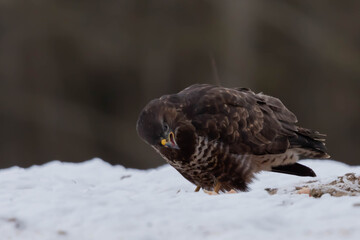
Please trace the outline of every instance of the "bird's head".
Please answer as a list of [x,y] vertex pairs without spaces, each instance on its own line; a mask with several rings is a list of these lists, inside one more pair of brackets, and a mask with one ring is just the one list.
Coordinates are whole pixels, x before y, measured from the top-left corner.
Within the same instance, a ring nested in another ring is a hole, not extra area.
[[142,111],[137,122],[137,131],[140,137],[144,140],[149,144],[157,148],[181,149],[177,143],[177,131],[179,127],[178,114],[175,105],[169,102],[165,102],[160,99],[155,99],[148,104]]

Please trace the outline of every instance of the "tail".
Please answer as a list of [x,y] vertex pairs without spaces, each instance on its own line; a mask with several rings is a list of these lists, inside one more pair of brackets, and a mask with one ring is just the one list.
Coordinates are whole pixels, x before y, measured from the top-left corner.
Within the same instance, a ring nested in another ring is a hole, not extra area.
[[[300,159],[307,159],[311,158],[320,159],[325,159],[331,157],[327,153],[325,142],[325,137],[327,136],[316,131],[311,130],[299,127],[297,127],[297,132],[296,130],[295,135],[289,138],[290,148],[297,153]],[[306,166],[302,165],[298,163],[290,163],[290,164],[271,167],[271,171],[274,172],[289,174],[293,175],[315,177],[316,175],[314,171],[310,168]]]
[[284,165],[280,166],[272,167],[271,171],[274,172],[283,173],[292,175],[303,176],[316,177],[316,175],[314,171],[310,168],[306,166],[302,165],[298,163],[293,163],[295,164]]
[[327,152],[325,144],[325,139],[326,135],[320,133],[312,130],[299,127],[298,127],[297,131],[295,136],[294,136],[289,139],[290,143],[290,147],[294,149],[298,153],[299,157],[299,159],[316,158],[323,159],[330,158],[330,156]]

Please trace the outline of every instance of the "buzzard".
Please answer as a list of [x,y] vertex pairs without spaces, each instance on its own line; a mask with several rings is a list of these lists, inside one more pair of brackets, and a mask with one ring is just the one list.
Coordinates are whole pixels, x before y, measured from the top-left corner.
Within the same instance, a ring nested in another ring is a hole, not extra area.
[[279,99],[260,93],[255,93],[247,88],[228,88],[205,84],[195,84],[176,94],[163,96],[148,103],[142,111],[137,122],[137,131],[140,137],[151,146],[172,166],[184,177],[197,186],[195,191],[202,189],[209,191],[246,191],[256,172],[269,171],[302,176],[317,176],[310,168],[296,162],[300,159],[309,158],[330,158],[326,152],[324,135],[319,132],[297,126],[297,117],[285,107]]

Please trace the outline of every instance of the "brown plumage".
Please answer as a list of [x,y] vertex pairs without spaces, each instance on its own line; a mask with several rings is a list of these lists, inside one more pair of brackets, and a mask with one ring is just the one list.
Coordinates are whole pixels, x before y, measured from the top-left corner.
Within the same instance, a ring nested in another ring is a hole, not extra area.
[[328,158],[324,142],[324,135],[314,131],[296,126],[297,117],[285,107],[279,99],[260,93],[256,94],[247,88],[237,88],[233,89],[204,84],[195,84],[176,94],[163,96],[150,102],[142,111],[137,122],[137,129],[139,136],[154,148],[171,165],[176,169],[188,180],[194,184],[206,190],[225,191],[235,190],[246,191],[248,183],[253,179],[255,173],[265,170],[303,176],[315,176],[314,172],[308,167],[296,163],[299,159],[308,158]]

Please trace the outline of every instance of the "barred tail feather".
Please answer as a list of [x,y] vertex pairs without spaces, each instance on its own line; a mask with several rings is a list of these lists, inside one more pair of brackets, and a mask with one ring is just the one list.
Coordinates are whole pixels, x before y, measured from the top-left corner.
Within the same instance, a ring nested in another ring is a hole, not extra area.
[[290,138],[290,142],[291,148],[294,148],[298,154],[299,155],[299,159],[312,158],[321,158],[323,159],[330,158],[330,154],[329,156],[326,151],[325,140],[326,135],[320,133],[312,130],[299,127],[298,128],[296,134],[294,137]]

